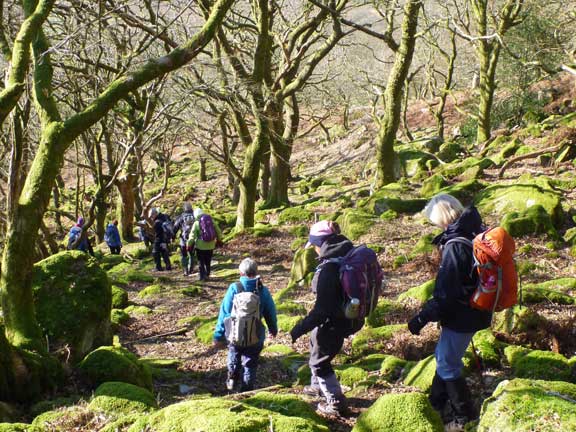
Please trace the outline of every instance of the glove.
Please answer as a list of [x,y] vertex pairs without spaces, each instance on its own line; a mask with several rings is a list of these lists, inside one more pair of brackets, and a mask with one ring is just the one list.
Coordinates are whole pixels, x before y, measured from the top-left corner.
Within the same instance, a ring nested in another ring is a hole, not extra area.
[[294,326],[290,332],[291,340],[293,345],[301,335],[298,330],[297,326]]
[[422,328],[427,324],[420,316],[421,315],[417,315],[411,319],[408,323],[408,328],[410,332],[414,335],[419,335]]

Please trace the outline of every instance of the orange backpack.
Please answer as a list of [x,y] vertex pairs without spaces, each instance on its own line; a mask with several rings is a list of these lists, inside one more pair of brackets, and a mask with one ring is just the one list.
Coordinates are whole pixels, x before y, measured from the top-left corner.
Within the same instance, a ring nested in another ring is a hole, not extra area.
[[518,277],[513,256],[515,249],[515,242],[505,229],[501,227],[495,227],[487,230],[477,235],[471,243],[469,239],[459,238],[453,240],[471,245],[473,249],[474,265],[477,269],[479,277],[478,285],[470,298],[470,306],[476,309],[488,311],[501,311],[518,303]]

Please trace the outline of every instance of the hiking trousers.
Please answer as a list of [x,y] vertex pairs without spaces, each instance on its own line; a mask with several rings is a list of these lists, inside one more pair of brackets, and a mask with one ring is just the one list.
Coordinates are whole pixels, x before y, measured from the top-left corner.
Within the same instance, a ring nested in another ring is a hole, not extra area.
[[324,324],[313,329],[310,335],[310,354],[309,365],[313,376],[324,378],[328,377],[334,373],[331,362],[340,351],[343,345],[344,337],[341,331],[330,324]]
[[162,259],[164,262],[167,270],[171,270],[171,264],[169,254],[168,247],[163,247],[159,244],[154,243],[152,254],[154,258],[156,266],[156,270],[162,271]]
[[193,272],[194,264],[194,249],[190,248],[186,245],[179,245],[180,250],[182,269],[185,274],[190,274]]
[[199,271],[199,277],[201,281],[209,277],[211,272],[211,262],[213,255],[213,250],[206,250],[196,249],[196,255],[198,259]]
[[263,344],[261,343],[248,347],[238,347],[232,344],[229,344],[227,365],[229,375],[235,379],[242,377],[241,391],[246,391],[253,390],[256,380],[256,372],[258,365],[260,354],[263,348]]

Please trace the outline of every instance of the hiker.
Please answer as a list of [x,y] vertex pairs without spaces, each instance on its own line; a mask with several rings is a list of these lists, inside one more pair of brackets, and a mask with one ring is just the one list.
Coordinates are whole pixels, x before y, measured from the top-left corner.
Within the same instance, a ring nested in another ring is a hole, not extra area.
[[[469,306],[469,299],[478,282],[478,274],[473,269],[472,247],[454,239],[465,238],[471,240],[484,229],[480,215],[474,205],[465,209],[459,201],[451,195],[441,194],[432,198],[425,208],[424,213],[431,223],[445,230],[432,241],[442,252],[441,262],[435,280],[435,286],[432,299],[427,302],[419,313],[409,321],[408,328],[412,334],[417,335],[428,322],[440,322],[441,332],[435,351],[436,369],[429,398],[433,407],[442,414],[447,430],[463,430],[464,424],[477,417],[468,387],[462,373],[463,365],[462,358],[475,332],[489,327],[491,322],[491,312],[477,310]],[[453,412],[452,418],[444,412],[448,400]]]
[[122,247],[122,244],[119,231],[117,227],[118,223],[118,220],[114,220],[108,224],[105,233],[104,239],[106,243],[110,250],[110,254],[119,254]]
[[353,322],[344,315],[343,306],[346,302],[339,278],[339,264],[329,260],[345,256],[353,247],[353,243],[340,233],[340,228],[335,222],[323,220],[313,225],[310,230],[307,247],[313,246],[319,257],[320,263],[316,270],[312,283],[312,290],[316,295],[315,305],[305,318],[296,324],[290,333],[293,343],[304,334],[310,332],[310,354],[309,365],[312,373],[310,385],[304,386],[303,393],[312,396],[324,396],[325,402],[318,403],[318,411],[328,415],[343,415],[347,413],[347,402],[333,368],[331,362],[341,349],[345,338],[354,333]]
[[148,231],[150,227],[146,220],[144,219],[137,222],[137,233],[139,240],[143,242],[146,248],[148,248],[152,242],[152,240],[151,236]]
[[167,270],[172,270],[169,254],[168,244],[170,240],[163,225],[168,218],[165,214],[159,212],[158,208],[152,208],[149,213],[149,217],[153,223],[154,238],[152,252],[156,266],[156,271],[163,271],[161,259],[163,259]]
[[94,252],[89,240],[87,233],[84,230],[84,225],[85,221],[83,217],[79,217],[76,224],[70,229],[68,237],[68,241],[67,250],[79,250],[88,253],[94,257]]
[[217,242],[221,242],[221,233],[218,225],[214,223],[211,216],[204,213],[202,209],[196,208],[194,212],[195,221],[189,237],[189,244],[192,243],[194,245],[199,267],[199,280],[202,281],[208,280],[211,272],[211,263],[213,255]]
[[261,317],[265,319],[271,337],[277,336],[277,321],[275,304],[269,291],[263,284],[258,273],[257,263],[249,258],[245,258],[239,265],[240,280],[230,285],[222,302],[213,338],[215,347],[222,348],[228,343],[228,357],[227,366],[228,370],[226,386],[229,391],[234,390],[240,380],[240,391],[249,391],[254,389],[259,356],[263,348],[266,332]]
[[195,221],[194,214],[190,203],[187,202],[183,204],[183,212],[176,220],[174,224],[174,231],[176,235],[180,230],[179,245],[181,256],[181,263],[184,275],[187,276],[192,274],[194,263],[194,244],[188,245],[188,239]]

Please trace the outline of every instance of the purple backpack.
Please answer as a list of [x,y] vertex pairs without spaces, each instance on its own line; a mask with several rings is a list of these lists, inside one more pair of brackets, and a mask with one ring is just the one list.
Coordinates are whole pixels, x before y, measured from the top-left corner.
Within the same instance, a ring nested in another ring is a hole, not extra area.
[[209,242],[215,240],[217,236],[213,221],[210,215],[205,214],[200,217],[199,221],[200,229],[200,239],[204,241]]
[[339,263],[340,280],[346,299],[346,303],[349,303],[350,299],[355,298],[359,300],[359,305],[358,316],[354,320],[354,332],[358,331],[364,325],[364,320],[375,308],[378,302],[383,281],[383,271],[378,261],[376,253],[371,249],[364,245],[360,245],[352,249],[343,257],[333,260],[327,260]]

